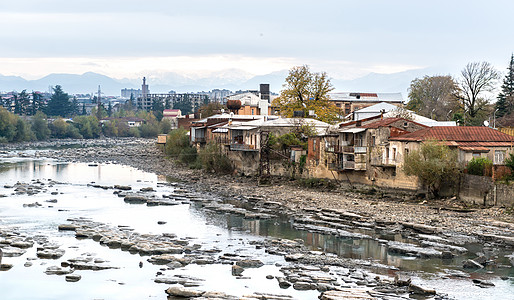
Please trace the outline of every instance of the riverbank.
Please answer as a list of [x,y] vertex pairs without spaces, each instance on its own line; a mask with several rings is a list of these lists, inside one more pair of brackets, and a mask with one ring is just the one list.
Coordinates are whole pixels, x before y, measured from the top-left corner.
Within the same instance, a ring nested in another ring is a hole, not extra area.
[[[469,208],[454,199],[432,200],[415,199],[400,192],[376,190],[365,186],[351,187],[347,182],[338,182],[335,189],[327,190],[323,188],[306,188],[287,178],[273,178],[269,186],[258,186],[256,177],[208,174],[200,170],[192,170],[167,159],[152,139],[128,139],[82,140],[76,141],[71,140],[24,144],[21,149],[33,149],[39,147],[52,147],[65,146],[60,149],[34,153],[34,156],[44,156],[69,161],[102,163],[109,162],[122,164],[172,178],[178,181],[186,181],[199,191],[219,194],[228,197],[254,197],[266,201],[280,202],[281,211],[290,214],[297,214],[307,210],[340,209],[366,217],[368,222],[385,222],[421,224],[432,227],[437,230],[488,238],[495,235],[510,237],[514,237],[514,215],[512,208],[492,207],[485,208],[481,207]],[[71,144],[78,144],[84,148],[69,148]],[[21,147],[12,144],[12,149]]]
[[[165,158],[153,140],[137,139],[109,139],[105,140],[57,141],[42,144],[20,145],[9,145],[0,150],[4,156],[20,156],[14,149],[42,149],[22,152],[26,157],[48,157],[72,162],[101,163],[113,163],[131,166],[141,170],[165,176],[172,180],[180,182],[200,194],[212,194],[230,201],[234,206],[212,204],[205,208],[219,211],[241,213],[240,207],[249,208],[242,214],[251,218],[259,218],[267,215],[286,215],[294,227],[302,230],[345,238],[373,240],[387,246],[388,252],[421,258],[449,259],[468,251],[460,245],[468,243],[484,243],[483,253],[471,253],[478,258],[468,263],[474,269],[497,264],[495,257],[486,254],[497,248],[512,249],[513,221],[507,210],[500,208],[486,208],[470,209],[462,207],[455,200],[423,202],[400,193],[376,191],[365,187],[352,187],[342,182],[333,190],[315,189],[300,187],[297,182],[282,178],[273,178],[270,186],[257,186],[256,178],[210,174],[182,167]],[[285,256],[287,260],[309,266],[339,265],[347,267],[389,269],[385,265],[377,265],[367,260],[341,259],[312,253],[306,248],[300,248],[296,245],[280,244],[280,250],[270,241],[257,246]],[[392,235],[399,234],[414,242],[395,242],[377,239],[359,231],[369,231],[373,230]],[[74,148],[74,143],[78,143],[81,148]],[[398,271],[393,266],[390,270]],[[295,270],[296,275],[302,271]]]

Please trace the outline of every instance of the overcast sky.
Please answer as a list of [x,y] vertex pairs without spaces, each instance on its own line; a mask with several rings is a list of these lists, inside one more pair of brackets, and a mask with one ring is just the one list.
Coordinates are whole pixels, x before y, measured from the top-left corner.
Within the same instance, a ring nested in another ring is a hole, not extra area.
[[514,0],[467,1],[359,0],[310,1],[296,0],[190,0],[184,1],[162,0],[2,0],[0,4],[0,75],[19,75],[32,79],[51,73],[81,73],[92,71],[119,78],[131,78],[154,72],[178,72],[191,74],[236,68],[252,74],[264,74],[308,63],[314,71],[327,71],[331,77],[348,79],[358,77],[370,72],[389,73],[418,68],[432,67],[443,73],[455,74],[470,61],[489,61],[503,73],[514,50],[513,26]]

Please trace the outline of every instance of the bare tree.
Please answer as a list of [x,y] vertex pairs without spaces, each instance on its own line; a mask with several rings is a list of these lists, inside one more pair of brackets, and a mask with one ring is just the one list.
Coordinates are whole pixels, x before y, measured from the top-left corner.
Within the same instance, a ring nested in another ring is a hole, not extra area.
[[492,92],[495,88],[495,86],[500,77],[499,73],[494,68],[489,62],[474,62],[472,63],[468,63],[461,73],[462,78],[459,84],[460,90],[458,97],[461,101],[467,115],[471,118],[471,123],[473,119],[475,119],[480,111],[485,109],[488,104],[488,100],[484,98],[483,93],[488,92]]
[[446,120],[449,116],[450,111],[454,113],[458,111],[460,107],[459,101],[455,96],[458,90],[458,86],[455,80],[450,76],[436,75],[438,76],[426,76],[412,80],[409,90],[409,101],[407,104],[406,108],[426,117],[433,118],[437,120]]

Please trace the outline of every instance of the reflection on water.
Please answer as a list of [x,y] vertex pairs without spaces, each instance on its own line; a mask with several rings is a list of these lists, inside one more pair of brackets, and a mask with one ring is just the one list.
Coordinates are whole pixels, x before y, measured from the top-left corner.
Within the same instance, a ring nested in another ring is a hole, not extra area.
[[[384,245],[375,239],[346,239],[294,229],[289,219],[285,217],[266,220],[250,220],[234,215],[203,210],[200,204],[152,207],[126,204],[110,190],[94,188],[87,185],[92,182],[102,185],[131,185],[135,191],[143,187],[153,187],[158,195],[174,192],[172,186],[156,184],[162,178],[124,166],[107,164],[95,166],[77,163],[61,163],[51,160],[35,160],[10,158],[0,161],[0,194],[11,195],[6,198],[0,198],[0,225],[15,225],[32,235],[40,234],[59,241],[66,249],[65,259],[78,256],[85,252],[93,252],[123,268],[90,274],[82,272],[84,278],[73,286],[54,276],[47,276],[43,272],[52,262],[37,261],[32,268],[22,267],[27,258],[35,256],[35,246],[23,257],[7,259],[16,266],[9,272],[0,272],[0,287],[8,299],[26,299],[27,293],[17,296],[16,290],[25,285],[25,277],[35,282],[33,292],[47,285],[61,291],[44,293],[33,299],[76,298],[78,291],[86,298],[109,298],[126,299],[122,296],[132,295],[137,298],[165,299],[162,285],[156,285],[152,281],[159,267],[147,264],[140,270],[136,267],[143,258],[116,250],[111,250],[89,240],[76,240],[71,232],[57,232],[56,227],[71,217],[86,217],[115,226],[126,224],[138,232],[155,234],[171,232],[182,238],[189,237],[206,248],[216,248],[251,255],[255,254],[256,249],[248,246],[244,241],[268,237],[304,240],[306,245],[314,249],[349,258],[369,260],[397,267],[403,270],[422,271],[422,280],[428,280],[430,286],[458,297],[459,290],[452,290],[452,286],[459,286],[467,292],[477,288],[467,280],[446,279],[443,283],[440,277],[432,278],[436,274],[441,274],[450,269],[461,270],[462,261],[473,254],[448,260],[436,259],[416,259],[389,253]],[[229,271],[220,275],[220,270],[225,270],[226,266],[187,266],[182,273],[208,278],[207,289],[233,280],[234,290],[244,293],[249,285],[281,293],[277,285],[270,288],[268,283],[253,278],[252,283],[234,280]],[[513,268],[491,268],[473,273],[473,277],[493,280],[497,286],[488,293],[499,299],[514,292],[513,279],[499,282],[498,276],[514,276]],[[47,190],[38,195],[12,195],[13,190],[3,186],[21,182],[31,182],[39,179]],[[370,235],[377,239],[414,242],[398,234],[389,235],[360,228],[359,233]],[[281,257],[267,255],[263,252],[261,258],[272,266],[276,262],[283,262]],[[317,293],[299,293],[291,290],[295,298],[313,299]],[[467,245],[470,253],[483,252],[483,247],[477,244]],[[44,204],[42,208],[23,208],[23,204],[32,203],[36,201]],[[67,184],[54,185],[48,184],[50,179]],[[50,205],[44,201],[54,198],[58,202]],[[101,292],[90,291],[91,286],[99,287]],[[492,254],[502,258],[504,253],[498,252]],[[279,272],[274,268],[260,272]],[[159,225],[156,221],[165,221],[166,225]],[[139,292],[134,291],[134,287],[139,287]],[[509,262],[500,260],[501,265]],[[448,282],[459,282],[453,285]]]

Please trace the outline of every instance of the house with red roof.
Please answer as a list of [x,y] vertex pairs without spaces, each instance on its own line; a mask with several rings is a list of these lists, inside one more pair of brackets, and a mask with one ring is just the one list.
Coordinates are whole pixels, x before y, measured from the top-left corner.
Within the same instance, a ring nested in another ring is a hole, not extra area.
[[[505,159],[509,153],[513,153],[514,141],[514,136],[509,135],[488,127],[457,126],[443,126],[439,127],[432,127],[396,137],[390,138],[389,158],[391,158],[392,153],[395,152],[402,156],[406,155],[410,151],[419,149],[420,144],[428,140],[433,140],[442,141],[451,148],[458,150],[458,158],[460,162],[466,163],[475,157],[485,157],[491,160],[494,165],[503,165]],[[397,165],[401,164],[404,160],[390,161],[390,162]]]

